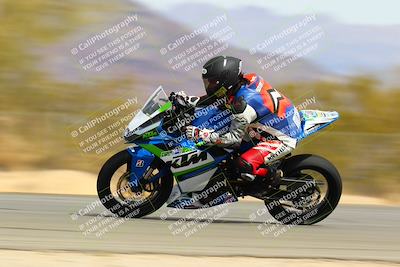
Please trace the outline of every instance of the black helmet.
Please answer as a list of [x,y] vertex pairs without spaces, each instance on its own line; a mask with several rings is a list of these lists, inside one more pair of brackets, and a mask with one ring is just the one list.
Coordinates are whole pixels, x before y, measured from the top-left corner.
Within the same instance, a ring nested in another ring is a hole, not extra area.
[[207,95],[211,96],[215,94],[220,97],[228,91],[232,89],[240,82],[242,74],[242,61],[238,58],[227,56],[218,56],[211,59],[204,64],[202,71],[202,76]]

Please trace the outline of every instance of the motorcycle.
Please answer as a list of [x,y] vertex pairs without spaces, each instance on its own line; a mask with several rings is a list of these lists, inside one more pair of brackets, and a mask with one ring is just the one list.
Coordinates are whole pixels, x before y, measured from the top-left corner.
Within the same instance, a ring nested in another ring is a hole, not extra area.
[[[282,175],[278,176],[257,177],[253,182],[243,181],[235,165],[235,161],[247,144],[243,144],[237,149],[206,145],[201,141],[197,143],[187,139],[182,133],[185,126],[194,125],[200,128],[211,128],[222,133],[229,129],[231,112],[223,105],[213,105],[202,108],[186,108],[180,105],[172,93],[169,97],[160,86],[148,99],[129,124],[124,135],[128,148],[115,154],[105,162],[99,173],[97,184],[98,195],[103,205],[113,213],[121,217],[139,218],[157,210],[166,203],[170,207],[183,209],[194,208],[204,208],[237,201],[241,197],[250,196],[264,201],[267,210],[275,219],[284,224],[299,224],[310,225],[318,222],[330,215],[339,202],[342,190],[342,184],[340,174],[332,163],[320,156],[309,154],[293,155],[289,154],[267,166],[273,170],[279,170]],[[299,141],[331,124],[340,117],[336,111],[300,110],[302,136]],[[202,206],[192,206],[195,201],[200,202]],[[181,200],[182,195],[188,196]]]

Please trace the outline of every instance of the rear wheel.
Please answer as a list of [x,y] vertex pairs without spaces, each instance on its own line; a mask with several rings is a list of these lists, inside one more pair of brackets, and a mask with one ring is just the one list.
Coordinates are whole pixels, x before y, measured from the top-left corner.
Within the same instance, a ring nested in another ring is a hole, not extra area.
[[340,176],[336,168],[327,160],[321,157],[313,155],[298,155],[287,159],[282,168],[284,174],[281,185],[275,195],[279,195],[279,200],[270,201],[272,200],[264,201],[271,215],[277,220],[285,224],[303,224],[305,225],[314,224],[326,218],[335,208],[339,202],[342,190],[342,184]]
[[150,167],[145,173],[141,183],[138,187],[135,187],[129,182],[131,157],[127,150],[124,150],[111,157],[103,166],[98,176],[97,187],[98,195],[103,205],[113,213],[121,217],[138,218],[144,216],[153,212],[160,208],[167,200],[171,192],[173,185],[173,177],[170,171],[163,171],[166,173],[160,178],[153,182],[150,181],[154,176],[160,173],[162,169],[166,167],[160,159],[156,158],[153,162]]

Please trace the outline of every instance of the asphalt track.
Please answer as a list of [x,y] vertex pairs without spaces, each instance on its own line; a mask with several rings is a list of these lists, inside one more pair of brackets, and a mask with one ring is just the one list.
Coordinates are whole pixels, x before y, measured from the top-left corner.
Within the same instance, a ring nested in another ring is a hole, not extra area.
[[[150,253],[180,255],[219,256],[244,256],[290,258],[316,258],[358,260],[371,260],[400,262],[400,207],[367,206],[339,205],[336,211],[324,221],[312,226],[301,226],[287,227],[272,223],[263,224],[271,219],[264,211],[262,202],[243,201],[207,211],[209,216],[203,219],[205,212],[196,214],[192,211],[180,211],[176,214],[171,214],[177,210],[164,208],[142,219],[118,220],[107,213],[103,207],[97,207],[93,210],[83,210],[86,206],[97,199],[94,197],[24,194],[0,194],[0,249],[8,249],[42,251],[71,251],[105,253]],[[89,213],[83,216],[73,216],[78,210]],[[214,219],[211,224],[207,218]]]

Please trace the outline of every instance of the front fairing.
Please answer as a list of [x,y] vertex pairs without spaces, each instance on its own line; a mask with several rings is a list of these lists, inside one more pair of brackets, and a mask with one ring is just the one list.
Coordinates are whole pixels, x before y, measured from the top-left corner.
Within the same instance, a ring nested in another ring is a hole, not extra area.
[[[125,135],[126,142],[134,144],[127,149],[130,155],[129,176],[131,185],[137,188],[147,183],[152,183],[159,179],[168,173],[171,173],[179,184],[180,189],[184,192],[201,191],[206,187],[213,175],[219,171],[218,165],[229,156],[228,152],[223,150],[216,153],[215,149],[199,145],[199,143],[189,140],[179,130],[189,122],[204,128],[211,127],[216,130],[220,130],[221,127],[226,127],[226,120],[228,114],[219,114],[222,112],[216,108],[208,108],[207,112],[196,109],[199,114],[195,115],[190,113],[184,114],[185,118],[194,116],[194,122],[180,118],[180,113],[172,119],[172,113],[165,114],[165,111],[171,109],[172,105],[162,88],[160,87],[152,94],[146,102],[143,108],[139,110],[128,126]],[[160,159],[163,163],[163,168],[153,176],[145,179],[146,174]]]
[[132,142],[136,139],[142,137],[146,135],[156,135],[156,133],[149,132],[161,126],[162,121],[164,112],[170,109],[172,105],[164,91],[162,87],[159,87],[149,98],[146,102],[142,109],[140,109],[128,125],[127,129],[125,131],[124,137],[127,142]]

